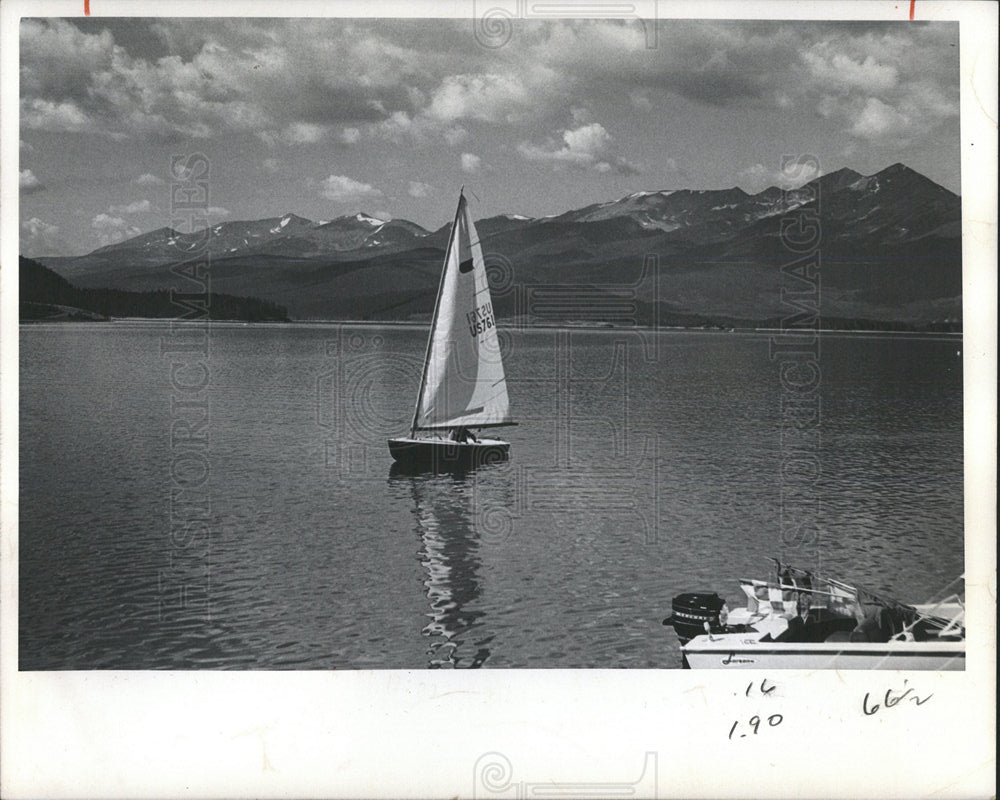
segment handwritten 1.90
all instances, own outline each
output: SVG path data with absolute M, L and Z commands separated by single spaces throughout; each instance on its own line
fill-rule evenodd
M 870 706 L 870 693 L 866 693 L 862 703 L 863 711 L 866 716 L 871 716 L 875 714 L 882 708 L 893 708 L 899 704 L 904 700 L 908 699 L 918 706 L 922 705 L 931 698 L 933 694 L 928 695 L 922 698 L 915 694 L 913 687 L 906 687 L 908 679 L 904 681 L 904 690 L 895 690 L 890 689 L 885 692 L 882 704 L 876 703 Z
M 754 715 L 746 722 L 752 730 L 753 735 L 757 735 L 764 720 L 758 715 Z M 759 693 L 764 697 L 770 697 L 777 687 L 774 685 L 768 686 L 768 681 L 764 678 L 759 687 Z M 777 713 L 766 717 L 766 722 L 768 727 L 775 727 L 779 725 L 783 722 L 783 715 Z M 729 732 L 729 739 L 732 740 L 737 733 L 741 720 L 736 720 L 733 724 Z M 752 681 L 747 687 L 745 694 L 746 697 L 750 697 L 752 692 L 756 694 L 754 684 Z M 747 733 L 740 733 L 737 738 L 745 738 Z
M 759 715 L 754 715 L 748 721 L 749 726 L 753 728 L 753 734 L 756 735 L 759 731 L 760 726 L 763 721 Z M 766 718 L 768 726 L 773 727 L 780 725 L 784 717 L 780 714 L 773 714 Z M 728 738 L 732 741 L 740 723 L 739 719 L 732 724 Z M 738 738 L 745 738 L 746 733 L 741 733 Z

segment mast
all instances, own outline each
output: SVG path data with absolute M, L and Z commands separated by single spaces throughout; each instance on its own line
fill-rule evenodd
M 425 388 L 434 333 L 437 321 L 445 275 L 462 206 L 464 183 L 460 189 L 460 196 L 449 235 L 448 243 L 443 263 L 427 342 L 420 386 L 418 392 L 411 427 L 410 439 L 415 436 L 421 399 Z

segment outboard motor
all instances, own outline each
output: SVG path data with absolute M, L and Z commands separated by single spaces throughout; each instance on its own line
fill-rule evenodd
M 672 599 L 672 615 L 662 621 L 664 625 L 673 626 L 681 644 L 685 644 L 693 638 L 705 633 L 705 623 L 708 623 L 711 633 L 720 633 L 724 630 L 725 620 L 720 618 L 726 602 L 717 593 L 691 592 L 678 595 Z

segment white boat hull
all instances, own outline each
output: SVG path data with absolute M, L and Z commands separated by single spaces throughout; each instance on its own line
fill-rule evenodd
M 674 597 L 671 616 L 663 621 L 677 633 L 685 666 L 693 669 L 908 670 L 952 671 L 965 669 L 964 601 L 956 594 L 934 603 L 906 605 L 864 592 L 868 605 L 861 602 L 861 589 L 776 562 L 777 581 L 739 581 L 748 606 L 730 611 L 717 593 L 686 592 Z
M 965 641 L 931 642 L 894 641 L 885 643 L 851 642 L 805 643 L 786 643 L 770 641 L 756 641 L 751 634 L 704 635 L 693 639 L 681 648 L 691 669 L 762 669 L 915 670 L 933 670 L 948 671 L 965 669 Z

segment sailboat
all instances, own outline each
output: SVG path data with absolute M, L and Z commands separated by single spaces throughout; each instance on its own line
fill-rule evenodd
M 488 279 L 478 237 L 462 187 L 448 241 L 425 356 L 422 375 L 409 436 L 389 439 L 388 444 L 392 457 L 401 467 L 435 471 L 461 469 L 507 460 L 510 443 L 494 438 L 476 437 L 470 430 L 516 425 L 511 414 Z

